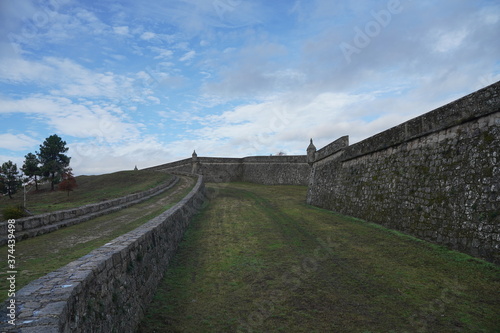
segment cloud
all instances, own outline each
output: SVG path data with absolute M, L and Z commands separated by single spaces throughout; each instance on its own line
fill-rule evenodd
M 457 31 L 443 31 L 435 32 L 435 44 L 434 49 L 438 52 L 451 52 L 460 47 L 469 33 L 466 29 L 461 29 Z
M 50 94 L 55 95 L 73 97 L 116 99 L 126 100 L 131 96 L 138 97 L 145 94 L 144 87 L 136 86 L 141 82 L 136 82 L 133 76 L 120 75 L 109 71 L 103 72 L 96 72 L 88 69 L 72 60 L 66 58 L 46 57 L 38 61 L 34 60 L 26 60 L 20 57 L 9 57 L 0 62 L 0 82 L 19 84 L 30 84 L 46 88 L 51 87 Z
M 2 2 L 2 10 L 0 10 L 0 38 L 7 38 L 13 48 L 19 53 L 26 53 L 39 51 L 48 45 L 56 45 L 65 42 L 76 42 L 75 36 L 79 36 L 78 43 L 84 43 L 83 39 L 89 35 L 93 36 L 111 33 L 113 30 L 101 21 L 90 11 L 77 6 L 70 6 L 73 2 L 63 0 L 43 2 L 27 0 L 20 2 Z
M 154 52 L 158 53 L 158 55 L 153 58 L 155 59 L 168 59 L 172 57 L 174 53 L 173 52 L 172 50 L 158 47 L 150 47 L 150 49 Z
M 256 2 L 244 1 L 208 0 L 175 0 L 169 1 L 167 6 L 164 2 L 151 1 L 146 3 L 128 0 L 126 6 L 130 12 L 137 17 L 145 17 L 159 21 L 165 21 L 174 26 L 188 36 L 193 36 L 202 32 L 215 28 L 230 28 L 234 29 L 259 24 L 262 22 L 262 16 L 267 12 L 266 7 Z
M 152 32 L 144 32 L 140 37 L 141 39 L 146 40 L 150 40 L 156 37 L 156 34 Z
M 197 142 L 202 142 L 206 151 L 199 150 L 201 154 L 210 154 L 224 152 L 232 153 L 237 152 L 244 155 L 261 154 L 265 155 L 282 150 L 297 154 L 302 154 L 301 146 L 306 147 L 308 138 L 312 136 L 321 139 L 331 140 L 337 135 L 344 135 L 346 130 L 358 124 L 355 116 L 346 111 L 373 98 L 372 96 L 354 95 L 330 93 L 323 93 L 306 97 L 290 94 L 275 95 L 263 102 L 240 106 L 219 115 L 213 115 L 202 117 L 197 121 L 204 126 L 192 132 L 192 138 Z
M 127 36 L 129 35 L 129 27 L 127 26 L 120 26 L 116 27 L 113 27 L 113 31 L 117 34 Z
M 99 174 L 113 172 L 117 170 L 131 170 L 136 166 L 141 169 L 158 165 L 175 158 L 165 146 L 154 138 L 149 136 L 144 138 L 137 138 L 128 142 L 117 144 L 103 144 L 102 142 L 93 140 L 68 144 L 69 149 L 68 154 L 71 158 L 71 165 L 76 175 L 85 175 Z
M 38 143 L 38 141 L 24 134 L 13 134 L 7 133 L 5 134 L 0 134 L 0 148 L 7 149 L 13 151 L 21 151 L 32 147 Z
M 182 62 L 183 62 L 193 59 L 196 54 L 197 53 L 193 50 L 192 50 L 188 52 L 182 56 L 179 60 Z
M 274 153 L 281 150 L 302 155 L 312 136 L 318 148 L 347 133 L 355 142 L 498 80 L 500 74 L 498 32 L 500 28 L 500 6 L 493 1 L 468 2 L 456 1 L 429 2 L 401 1 L 401 10 L 383 24 L 375 17 L 393 1 L 335 1 L 325 0 L 281 2 L 205 0 L 94 2 L 43 2 L 28 1 L 0 2 L 0 112 L 19 123 L 27 121 L 30 130 L 57 132 L 70 138 L 72 149 L 79 148 L 82 171 L 96 173 L 163 163 L 173 159 L 189 157 L 194 148 L 202 155 L 242 156 Z M 20 149 L 27 146 L 34 135 L 17 125 L 4 131 L 7 139 Z M 344 42 L 358 48 L 349 63 L 339 47 Z M 372 29 L 363 46 L 357 31 L 365 32 Z
M 135 124 L 126 121 L 122 115 L 123 111 L 115 106 L 110 104 L 96 104 L 92 102 L 76 103 L 67 98 L 44 96 L 34 96 L 17 100 L 0 99 L 0 113 L 26 115 L 38 118 L 49 125 L 52 129 L 61 134 L 79 138 L 95 138 L 104 143 L 109 142 L 117 142 L 134 138 L 139 135 L 139 130 Z
M 212 66 L 219 69 L 216 76 L 218 80 L 213 80 L 206 83 L 203 87 L 204 92 L 228 98 L 236 98 L 252 96 L 262 97 L 272 92 L 277 88 L 283 86 L 292 87 L 302 81 L 302 74 L 298 71 L 288 68 L 283 64 L 289 64 L 287 59 L 288 51 L 285 45 L 263 41 L 245 47 L 235 54 L 230 49 L 226 49 L 219 55 L 219 59 Z M 299 75 L 287 75 L 293 72 Z

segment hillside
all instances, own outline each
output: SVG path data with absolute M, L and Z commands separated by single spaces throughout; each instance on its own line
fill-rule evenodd
M 75 178 L 78 186 L 75 190 L 69 193 L 61 191 L 50 191 L 50 184 L 39 185 L 39 190 L 36 191 L 34 185 L 30 188 L 26 196 L 26 205 L 28 210 L 34 214 L 38 214 L 75 207 L 87 204 L 120 197 L 133 193 L 140 192 L 156 186 L 172 177 L 165 173 L 150 171 L 121 171 L 113 173 L 94 176 L 79 176 Z M 8 206 L 18 206 L 23 204 L 23 189 L 21 188 L 10 200 L 8 196 L 0 197 L 0 213 Z M 3 220 L 3 215 L 0 219 Z

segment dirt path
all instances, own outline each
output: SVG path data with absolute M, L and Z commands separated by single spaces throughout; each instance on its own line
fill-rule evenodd
M 78 230 L 78 233 L 71 232 L 63 237 L 59 238 L 53 243 L 53 247 L 56 252 L 70 248 L 79 243 L 85 243 L 96 239 L 107 238 L 111 235 L 115 235 L 118 231 L 129 225 L 135 225 L 135 221 L 151 215 L 151 213 L 170 206 L 179 201 L 179 195 L 192 187 L 194 183 L 194 179 L 180 175 L 179 183 L 172 189 L 160 195 L 146 201 L 144 203 L 135 205 L 122 210 L 116 213 L 97 218 L 89 221 L 85 228 Z
M 19 289 L 31 281 L 59 268 L 101 246 L 113 239 L 134 229 L 171 207 L 189 193 L 196 181 L 192 178 L 179 175 L 180 181 L 175 187 L 142 203 L 129 207 L 118 212 L 99 217 L 70 227 L 60 229 L 54 232 L 25 240 L 16 244 L 16 263 L 18 272 L 17 287 Z M 7 286 L 5 276 L 7 269 L 7 261 L 3 259 L 0 263 L 0 296 L 7 297 Z M 7 258 L 7 246 L 0 247 L 0 253 L 3 257 Z

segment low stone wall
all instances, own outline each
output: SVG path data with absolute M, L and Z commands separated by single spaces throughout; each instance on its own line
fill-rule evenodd
M 203 177 L 199 176 L 196 185 L 183 200 L 154 219 L 81 258 L 27 285 L 16 293 L 16 322 L 15 331 L 25 333 L 74 332 L 100 332 L 111 333 L 134 332 L 152 298 L 157 286 L 163 275 L 180 242 L 192 216 L 207 202 L 204 189 Z M 1 323 L 0 327 L 2 331 L 14 328 L 6 323 Z M 2 308 L 1 319 L 6 318 L 5 304 Z
M 438 244 L 444 245 L 500 264 L 500 82 L 449 104 L 350 146 L 343 140 L 334 148 L 316 152 L 316 158 L 311 173 L 307 199 L 310 204 L 381 224 Z
M 115 212 L 130 206 L 144 201 L 173 187 L 180 180 L 175 176 L 168 181 L 148 190 L 118 198 L 104 201 L 98 203 L 85 205 L 80 207 L 52 212 L 19 219 L 16 219 L 16 240 L 18 241 L 54 231 L 61 228 L 81 223 L 97 217 Z M 0 223 L 0 246 L 7 244 L 7 221 Z

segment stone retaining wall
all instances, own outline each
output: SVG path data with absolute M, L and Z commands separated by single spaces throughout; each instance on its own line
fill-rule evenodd
M 118 198 L 104 201 L 97 203 L 84 205 L 79 207 L 42 214 L 24 218 L 16 219 L 16 240 L 18 241 L 54 231 L 61 228 L 81 223 L 100 216 L 115 212 L 130 206 L 144 201 L 169 189 L 176 185 L 179 180 L 175 175 L 169 181 L 148 190 Z M 0 246 L 7 244 L 7 222 L 0 222 Z
M 207 203 L 202 176 L 198 176 L 197 183 L 190 193 L 180 202 L 160 215 L 134 230 L 115 239 L 102 247 L 75 261 L 27 285 L 16 293 L 16 326 L 14 331 L 23 333 L 88 332 L 96 333 L 100 332 L 111 333 L 134 332 L 152 298 L 158 284 L 161 279 L 183 236 L 185 230 L 194 214 Z M 13 329 L 9 324 L 1 323 L 0 330 Z M 6 318 L 5 304 L 2 308 L 1 319 Z
M 500 264 L 500 82 L 348 147 L 347 140 L 343 139 L 331 149 L 319 150 L 312 168 L 307 198 L 310 204 L 384 225 L 435 243 L 444 245 Z

